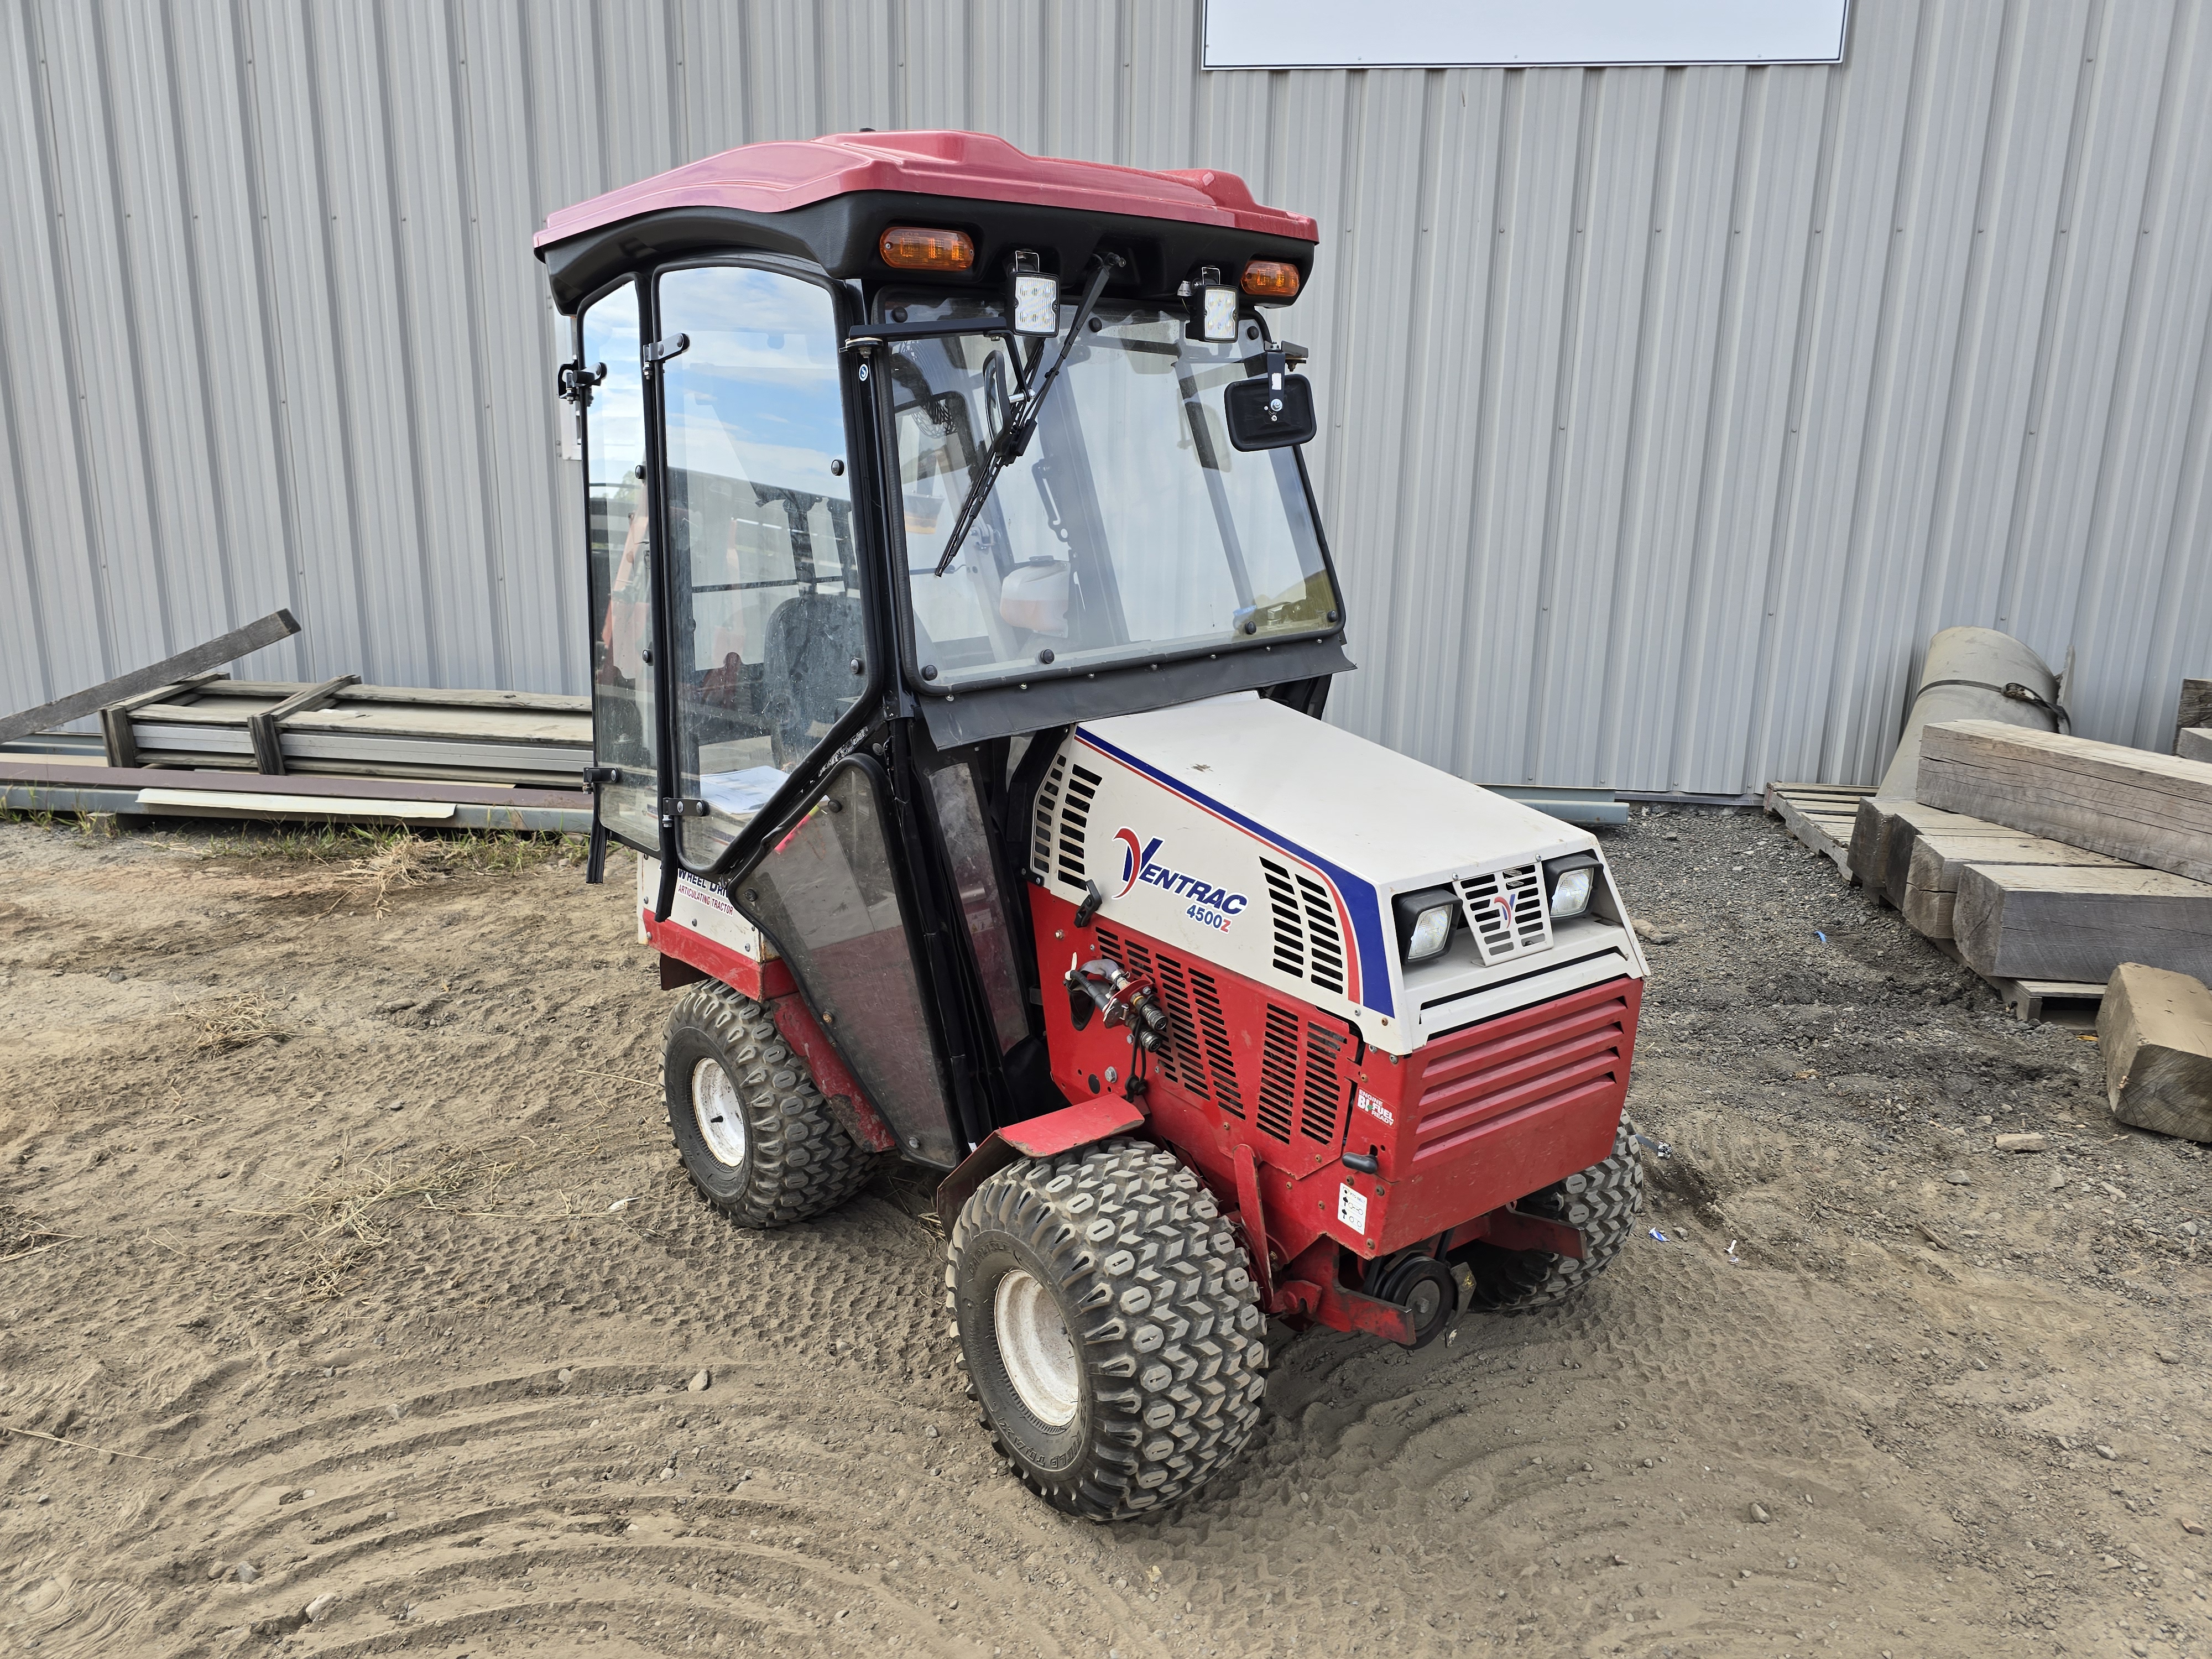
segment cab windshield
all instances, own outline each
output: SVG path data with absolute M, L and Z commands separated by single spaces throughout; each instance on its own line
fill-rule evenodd
M 937 569 L 959 510 L 1012 407 L 1034 346 L 1003 334 L 963 334 L 894 342 L 884 355 L 896 432 L 916 666 L 931 687 L 949 690 L 1037 673 L 1116 665 L 1311 633 L 1333 627 L 1341 614 L 1293 450 L 1238 452 L 1228 444 L 1223 388 L 1246 375 L 1243 359 L 1261 350 L 1256 338 L 1218 344 L 1187 339 L 1181 312 L 1103 303 L 1073 351 L 1027 452 L 1006 467 L 950 566 Z M 900 305 L 893 319 L 915 321 L 981 314 L 975 300 Z

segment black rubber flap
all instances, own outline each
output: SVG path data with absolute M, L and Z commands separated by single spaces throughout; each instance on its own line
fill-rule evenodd
M 920 700 L 933 742 L 943 751 L 984 740 L 1186 703 L 1211 696 L 1352 671 L 1340 638 L 1235 650 L 1213 658 L 1115 670 L 1094 679 L 1085 677 L 1031 682 L 1026 690 L 1012 685 L 949 696 L 924 696 Z

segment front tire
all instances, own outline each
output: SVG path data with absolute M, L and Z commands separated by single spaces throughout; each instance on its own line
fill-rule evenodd
M 1644 1173 L 1632 1129 L 1625 1118 L 1617 1129 L 1613 1149 L 1606 1159 L 1518 1201 L 1520 1209 L 1577 1226 L 1583 1234 L 1585 1255 L 1579 1260 L 1544 1250 L 1510 1250 L 1480 1242 L 1453 1253 L 1473 1273 L 1472 1309 L 1513 1315 L 1543 1308 L 1565 1299 L 1605 1268 L 1624 1243 L 1643 1199 Z
M 853 1196 L 869 1179 L 872 1161 L 837 1124 L 800 1059 L 786 1043 L 763 1007 L 720 981 L 707 981 L 688 988 L 669 1015 L 664 1049 L 663 1085 L 672 1132 L 685 1170 L 702 1194 L 740 1225 L 766 1229 L 804 1221 L 835 1207 Z
M 1097 1522 L 1133 1517 L 1186 1496 L 1240 1451 L 1259 1419 L 1266 1356 L 1262 1319 L 1244 1254 L 1200 1181 L 1170 1154 L 1141 1142 L 1115 1140 L 1048 1159 L 1024 1160 L 988 1179 L 961 1209 L 948 1249 L 946 1304 L 982 1422 L 1012 1473 L 1057 1509 Z

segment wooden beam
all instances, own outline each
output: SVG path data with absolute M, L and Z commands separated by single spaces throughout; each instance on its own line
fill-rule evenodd
M 2177 709 L 2177 731 L 2212 727 L 2212 678 L 2185 678 L 2182 683 Z
M 0 744 L 95 713 L 102 706 L 146 690 L 169 686 L 210 668 L 219 667 L 300 632 L 300 624 L 288 610 L 280 610 L 247 625 L 151 665 L 33 708 L 0 719 Z
M 344 688 L 359 684 L 359 675 L 346 674 L 301 690 L 270 709 L 247 716 L 247 727 L 259 773 L 281 776 L 286 770 L 281 747 L 281 725 L 287 716 L 326 707 Z
M 2149 869 L 1985 866 L 1966 863 L 1960 869 L 1952 921 L 1956 947 L 1967 964 L 1988 978 L 2103 981 L 2124 961 L 2212 977 L 2212 885 Z
M 1875 798 L 1861 801 L 1850 836 L 1849 874 L 1878 896 L 1887 896 L 1890 838 L 1900 822 L 1917 830 L 1923 828 L 1962 830 L 1975 828 L 1974 820 L 1902 798 Z
M 2212 991 L 2193 976 L 2126 963 L 2112 973 L 2098 1017 L 2097 1030 L 2106 1070 L 2108 1099 L 2114 1116 L 2123 1123 L 2212 1143 Z
M 2021 832 L 1979 820 L 1915 805 L 1914 811 L 1894 816 L 1887 838 L 1881 893 L 1892 905 L 1902 910 L 1916 847 L 1923 835 L 1943 836 L 1954 842 L 2021 839 Z
M 1923 738 L 1917 797 L 1923 802 L 2198 881 L 2212 880 L 2212 765 L 2120 746 L 1985 721 L 1962 721 L 1928 727 Z
M 2118 860 L 2063 843 L 1992 827 L 1980 831 L 1931 830 L 1908 834 L 1909 826 L 1901 824 L 1892 832 L 1893 871 L 1897 849 L 1902 843 L 1908 868 L 1893 901 L 1909 925 L 1927 939 L 1949 939 L 1954 935 L 1953 914 L 1960 870 L 1967 865 L 2129 868 Z
M 2179 757 L 2203 763 L 2212 763 L 2212 727 L 2183 728 L 2178 732 L 2175 752 Z

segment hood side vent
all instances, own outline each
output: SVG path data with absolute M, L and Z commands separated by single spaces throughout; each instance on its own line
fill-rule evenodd
M 1031 874 L 1041 882 L 1050 879 L 1053 871 L 1053 843 L 1060 801 L 1068 763 L 1065 751 L 1054 758 L 1047 777 L 1037 791 L 1034 812 Z
M 1335 908 L 1331 894 L 1319 883 L 1301 871 L 1297 878 L 1303 898 L 1310 957 L 1308 979 L 1318 988 L 1342 995 L 1345 984 L 1343 949 Z
M 1073 766 L 1065 787 L 1059 814 L 1057 880 L 1079 896 L 1087 895 L 1089 885 L 1086 850 L 1090 809 L 1103 778 L 1079 763 Z
M 1337 995 L 1344 994 L 1346 981 L 1342 934 L 1333 896 L 1325 885 L 1303 871 L 1295 872 L 1270 859 L 1259 860 L 1267 885 L 1272 925 L 1272 963 L 1278 972 Z
M 1304 979 L 1306 973 L 1306 951 L 1304 933 L 1296 890 L 1287 869 L 1263 857 L 1259 860 L 1267 888 L 1273 927 L 1273 964 L 1278 971 L 1295 979 Z

